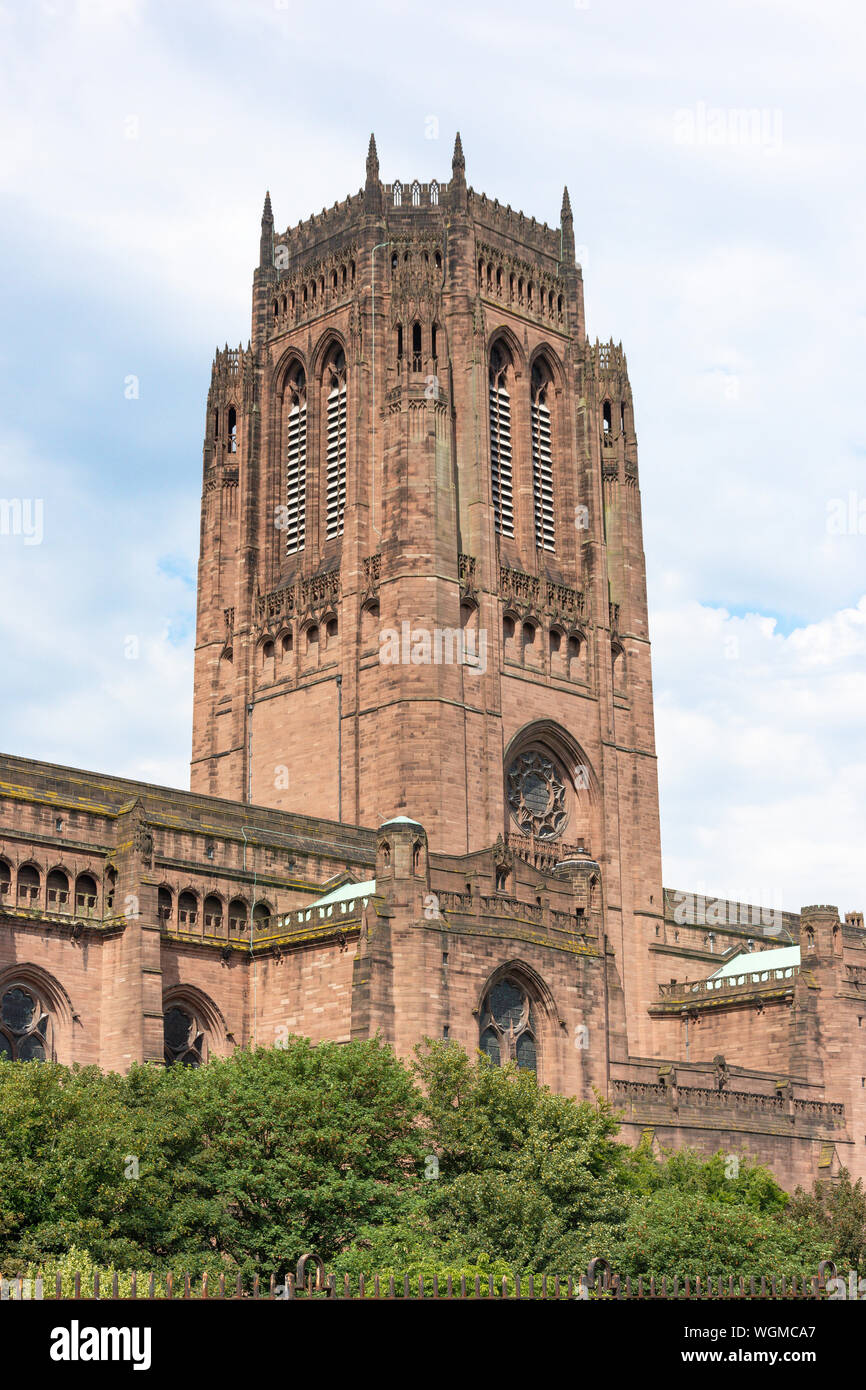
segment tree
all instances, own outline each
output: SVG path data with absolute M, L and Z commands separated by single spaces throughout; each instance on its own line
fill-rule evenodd
M 823 1242 L 825 1257 L 833 1259 L 841 1270 L 856 1269 L 861 1275 L 866 1273 L 866 1192 L 861 1178 L 852 1184 L 848 1169 L 842 1169 L 838 1178 L 831 1182 L 816 1180 L 810 1193 L 798 1186 L 790 1202 L 787 1213 L 790 1222 L 802 1231 L 811 1233 Z

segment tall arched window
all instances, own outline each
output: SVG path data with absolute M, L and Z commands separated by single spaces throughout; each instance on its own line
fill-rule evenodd
M 287 423 L 286 524 L 286 554 L 296 554 L 305 547 L 306 493 L 307 406 L 306 393 L 306 378 L 302 367 L 298 365 L 290 374 L 286 388 L 286 400 L 289 407 Z
M 505 346 L 498 342 L 491 350 L 489 380 L 489 408 L 492 494 L 496 529 L 498 533 L 510 537 L 514 536 L 513 474 L 511 420 L 511 399 L 509 389 L 509 378 L 513 367 Z
M 238 436 L 237 427 L 237 415 L 235 407 L 231 406 L 228 412 L 228 451 L 231 453 L 237 453 L 237 440 Z
M 38 999 L 29 989 L 19 985 L 13 984 L 5 988 L 0 999 L 0 1057 L 12 1061 L 44 1061 L 49 1054 L 47 1038 L 49 1018 Z
M 521 982 L 510 975 L 498 980 L 488 991 L 482 1007 L 480 1021 L 480 1048 L 497 1066 L 514 1060 L 520 1068 L 537 1071 L 537 1023 L 533 1002 Z
M 326 399 L 326 539 L 333 539 L 343 534 L 346 493 L 346 364 L 343 350 L 335 346 L 325 364 L 323 383 Z
M 550 371 L 542 360 L 533 365 L 531 380 L 531 422 L 534 505 L 536 548 L 553 552 L 555 548 L 555 526 L 551 426 L 551 414 L 549 400 L 552 390 Z

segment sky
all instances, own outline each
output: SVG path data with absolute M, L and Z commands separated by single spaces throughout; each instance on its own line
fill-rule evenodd
M 270 188 L 278 230 L 360 189 L 370 130 L 375 130 L 383 180 L 448 179 L 455 130 L 461 130 L 469 184 L 556 226 L 565 182 L 570 191 L 591 336 L 624 342 L 635 400 L 653 654 L 665 885 L 790 909 L 830 901 L 844 911 L 866 907 L 866 485 L 863 86 L 866 10 L 852 1 L 759 0 L 708 7 L 672 0 L 549 0 L 535 8 L 512 0 L 317 6 L 289 0 L 0 0 L 0 248 L 4 272 L 0 280 L 0 565 L 0 747 L 14 754 L 187 787 L 204 404 L 215 345 L 246 343 L 263 195 Z

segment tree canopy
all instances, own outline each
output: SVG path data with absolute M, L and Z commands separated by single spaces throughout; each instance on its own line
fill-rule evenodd
M 70 1249 L 104 1269 L 285 1276 L 303 1252 L 313 1250 L 340 1274 L 383 1273 L 580 1274 L 594 1255 L 605 1255 L 622 1275 L 737 1276 L 814 1273 L 822 1257 L 861 1271 L 866 1261 L 866 1193 L 848 1178 L 788 1197 L 768 1171 L 737 1154 L 653 1153 L 645 1143 L 635 1151 L 617 1139 L 618 1119 L 608 1102 L 579 1102 L 539 1085 L 533 1073 L 471 1057 L 452 1042 L 427 1042 L 409 1065 L 380 1040 L 315 1044 L 294 1036 L 283 1047 L 239 1051 L 199 1068 L 134 1066 L 126 1076 L 51 1064 L 0 1062 L 0 1269 L 6 1274 L 68 1265 Z

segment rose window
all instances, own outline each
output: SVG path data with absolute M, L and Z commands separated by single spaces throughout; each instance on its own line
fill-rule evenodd
M 511 764 L 507 777 L 507 796 L 511 814 L 521 831 L 541 839 L 554 839 L 561 833 L 567 821 L 564 782 L 552 760 L 539 751 L 530 751 L 519 755 Z

